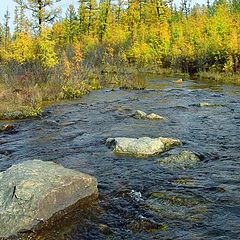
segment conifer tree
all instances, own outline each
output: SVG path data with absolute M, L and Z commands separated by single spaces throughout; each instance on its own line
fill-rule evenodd
M 15 7 L 14 16 L 15 14 L 14 19 L 15 31 L 15 35 L 22 32 L 29 32 L 30 23 L 26 17 L 24 6 L 21 4 L 19 4 L 19 5 Z
M 107 28 L 108 18 L 110 14 L 111 9 L 110 8 L 111 4 L 111 0 L 102 0 L 100 1 L 99 18 L 99 32 L 100 42 L 102 42 L 104 34 L 105 34 Z
M 78 20 L 76 11 L 74 5 L 70 4 L 66 12 L 66 18 L 64 22 L 67 39 L 67 42 L 71 44 L 74 42 L 74 38 L 77 34 L 77 30 Z
M 6 13 L 4 15 L 4 27 L 3 25 L 4 31 L 4 46 L 6 49 L 10 41 L 10 29 L 9 24 L 10 18 L 10 14 L 9 10 L 6 10 Z
M 29 10 L 32 14 L 33 17 L 36 21 L 36 27 L 38 28 L 38 32 L 41 33 L 43 25 L 49 23 L 53 22 L 59 14 L 60 10 L 59 8 L 54 8 L 54 3 L 62 1 L 60 0 L 14 0 L 18 5 L 25 9 Z

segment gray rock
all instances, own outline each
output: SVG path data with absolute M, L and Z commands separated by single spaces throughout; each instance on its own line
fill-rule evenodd
M 146 119 L 147 115 L 146 113 L 140 110 L 136 110 L 134 114 L 133 115 L 134 118 L 137 119 Z
M 8 237 L 24 230 L 29 230 L 43 221 L 50 219 L 54 214 L 71 206 L 80 200 L 97 194 L 97 182 L 95 178 L 86 174 L 65 168 L 63 166 L 50 162 L 46 162 L 39 160 L 35 160 L 31 161 L 26 161 L 20 164 L 14 165 L 5 171 L 0 173 L 0 237 Z
M 200 162 L 200 158 L 197 155 L 190 151 L 183 151 L 177 154 L 173 154 L 169 156 L 159 160 L 158 163 L 162 164 L 161 165 L 173 167 L 180 168 L 184 169 L 193 167 L 195 165 Z
M 140 119 L 155 120 L 160 120 L 164 119 L 163 117 L 154 113 L 148 114 L 140 110 L 136 110 L 134 114 L 133 115 L 134 118 L 136 119 Z
M 106 144 L 109 146 L 113 147 L 113 149 L 114 153 L 119 154 L 125 154 L 135 156 L 135 157 L 148 156 L 159 154 L 163 152 L 168 150 L 173 147 L 181 144 L 181 141 L 177 139 L 158 137 L 160 138 L 148 138 L 150 137 L 134 138 L 119 137 L 115 138 L 108 138 Z
M 154 113 L 152 113 L 148 115 L 145 117 L 149 120 L 161 120 L 165 119 L 161 116 Z

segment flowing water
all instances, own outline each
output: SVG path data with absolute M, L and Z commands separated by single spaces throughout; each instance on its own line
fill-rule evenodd
M 186 81 L 182 84 L 176 84 L 173 78 L 163 78 L 151 76 L 147 80 L 147 89 L 138 91 L 108 90 L 101 90 L 93 92 L 76 101 L 66 102 L 53 105 L 47 108 L 43 117 L 39 119 L 14 122 L 17 131 L 10 134 L 0 134 L 0 171 L 5 170 L 13 164 L 30 159 L 39 159 L 56 162 L 68 168 L 75 169 L 93 175 L 98 179 L 100 196 L 98 201 L 87 207 L 62 220 L 62 224 L 56 224 L 42 233 L 43 237 L 38 239 L 225 239 L 240 239 L 240 107 L 240 87 L 192 81 Z M 157 163 L 161 156 L 138 159 L 130 157 L 114 155 L 111 150 L 106 147 L 105 142 L 108 137 L 120 137 L 143 137 L 141 136 L 179 138 L 184 144 L 177 149 L 171 150 L 168 154 L 173 153 L 178 150 L 190 150 L 198 154 L 201 158 L 201 162 L 189 168 L 183 168 L 164 166 Z M 137 109 L 143 110 L 148 113 L 154 112 L 167 118 L 163 121 L 138 120 L 129 116 Z M 194 104 L 205 102 L 219 104 L 214 107 L 199 107 Z

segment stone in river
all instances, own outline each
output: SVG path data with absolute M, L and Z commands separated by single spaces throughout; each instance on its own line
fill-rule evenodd
M 160 138 L 151 138 L 147 137 L 135 138 L 118 137 L 116 138 L 108 138 L 106 144 L 111 147 L 113 148 L 114 153 L 119 154 L 125 154 L 135 156 L 135 157 L 148 156 L 159 154 L 168 150 L 173 147 L 181 144 L 181 141 L 177 139 L 158 137 Z
M 13 235 L 17 235 L 20 232 L 29 230 L 36 226 L 41 222 L 50 219 L 54 214 L 71 206 L 83 199 L 95 195 L 97 196 L 97 180 L 91 176 L 77 171 L 64 168 L 64 167 L 53 162 L 47 162 L 39 160 L 34 160 L 30 161 L 26 161 L 22 163 L 14 165 L 5 171 L 0 173 L 0 236 L 5 238 Z
M 159 115 L 154 113 L 148 114 L 140 110 L 136 110 L 134 114 L 133 113 L 133 118 L 137 119 L 152 120 L 160 120 L 164 119 L 163 117 Z
M 159 163 L 164 166 L 180 168 L 185 169 L 193 167 L 195 165 L 200 162 L 200 158 L 194 153 L 193 152 L 184 150 L 184 151 L 181 152 L 177 154 L 173 154 L 169 156 L 162 159 L 158 160 L 158 164 Z

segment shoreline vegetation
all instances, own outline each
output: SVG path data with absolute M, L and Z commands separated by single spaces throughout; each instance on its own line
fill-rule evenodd
M 5 120 L 7 121 L 12 120 L 17 120 L 40 117 L 43 112 L 43 108 L 48 105 L 63 100 L 72 100 L 80 98 L 84 95 L 93 91 L 101 89 L 105 87 L 111 88 L 113 89 L 118 88 L 126 90 L 138 90 L 145 89 L 145 81 L 144 76 L 151 75 L 181 77 L 184 79 L 189 79 L 204 81 L 211 81 L 216 83 L 240 85 L 240 74 L 235 74 L 231 75 L 223 73 L 200 72 L 194 75 L 191 75 L 169 69 L 159 69 L 149 68 L 143 69 L 140 73 L 135 67 L 131 67 L 123 73 L 109 72 L 105 73 L 93 74 L 87 77 L 85 81 L 80 80 L 75 82 L 68 82 L 67 84 L 47 86 L 49 83 L 44 84 L 39 86 L 38 84 L 25 86 L 15 85 L 10 87 L 3 84 L 0 85 L 0 97 L 1 101 L 0 112 L 0 121 Z M 101 81 L 99 76 L 101 76 Z
M 11 17 L 7 10 L 0 28 L 0 120 L 6 120 L 32 118 L 41 116 L 43 106 L 47 103 L 62 100 L 79 98 L 83 95 L 92 91 L 103 87 L 129 89 L 141 89 L 145 88 L 144 74 L 156 74 L 164 76 L 179 76 L 185 79 L 207 79 L 214 82 L 223 83 L 240 84 L 240 3 L 236 1 L 217 0 L 212 3 L 207 3 L 202 5 L 196 4 L 192 6 L 190 0 L 181 1 L 181 5 L 175 6 L 174 1 L 152 0 L 125 1 L 127 0 L 111 1 L 80 0 L 77 5 L 69 5 L 64 17 L 60 18 L 60 12 L 53 0 L 14 0 L 16 4 L 14 20 L 14 31 L 10 32 L 9 21 Z

